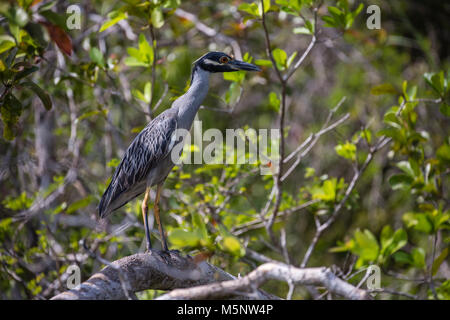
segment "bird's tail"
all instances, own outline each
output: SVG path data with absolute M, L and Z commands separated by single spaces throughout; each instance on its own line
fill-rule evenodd
M 98 209 L 98 213 L 100 218 L 104 218 L 108 215 L 115 210 L 120 208 L 128 202 L 132 200 L 141 194 L 145 191 L 146 185 L 145 181 L 137 184 L 128 190 L 123 190 L 120 186 L 115 183 L 113 178 L 113 180 L 105 191 L 100 201 Z
M 104 194 L 103 194 L 98 207 L 98 214 L 101 219 L 105 218 L 110 212 L 111 210 L 108 209 L 109 205 L 111 201 L 111 195 L 112 191 L 111 184 L 110 184 L 105 191 Z

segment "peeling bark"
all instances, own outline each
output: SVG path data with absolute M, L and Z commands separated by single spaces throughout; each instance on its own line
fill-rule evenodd
M 204 261 L 197 263 L 190 257 L 185 257 L 175 251 L 171 251 L 167 253 L 154 250 L 150 253 L 141 253 L 125 257 L 113 262 L 75 288 L 57 295 L 52 298 L 52 300 L 73 300 L 86 299 L 91 300 L 127 299 L 127 294 L 132 296 L 137 292 L 149 289 L 166 290 L 172 290 L 178 288 L 184 288 L 197 286 L 216 282 L 236 279 L 236 278 L 222 270 Z M 269 299 L 276 298 L 258 289 L 258 299 Z M 243 295 L 242 299 L 248 298 Z

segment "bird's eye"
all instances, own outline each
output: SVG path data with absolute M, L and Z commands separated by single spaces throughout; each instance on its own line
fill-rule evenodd
M 222 56 L 219 60 L 220 63 L 224 64 L 229 62 L 229 58 L 225 56 Z

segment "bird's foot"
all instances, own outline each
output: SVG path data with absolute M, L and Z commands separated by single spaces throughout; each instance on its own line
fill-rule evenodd
M 144 253 L 149 254 L 151 254 L 153 250 L 152 249 L 151 247 L 147 247 Z
M 171 255 L 171 251 L 169 250 L 163 250 L 159 251 L 160 258 L 161 257 L 164 261 L 164 262 L 168 264 L 170 263 L 172 259 Z

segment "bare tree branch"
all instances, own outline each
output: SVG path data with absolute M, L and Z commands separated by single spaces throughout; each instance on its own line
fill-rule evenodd
M 123 289 L 123 281 L 120 277 L 126 276 L 127 283 L 130 292 L 137 292 L 149 289 L 166 290 L 171 290 L 177 288 L 183 288 L 208 284 L 219 281 L 235 280 L 236 278 L 222 270 L 204 261 L 197 264 L 190 256 L 186 257 L 173 250 L 167 253 L 154 250 L 150 253 L 142 253 L 129 256 L 110 263 L 99 272 L 93 275 L 86 281 L 73 289 L 54 296 L 51 300 L 107 300 L 111 299 L 116 300 L 128 299 Z M 261 299 L 273 299 L 278 298 L 259 290 L 256 293 L 256 298 Z M 245 296 L 238 297 L 244 299 L 249 298 Z
M 192 288 L 174 290 L 169 293 L 162 295 L 157 299 L 208 299 L 232 297 L 238 292 L 242 294 L 242 292 L 252 292 L 268 280 L 292 281 L 293 285 L 314 285 L 326 287 L 331 292 L 349 299 L 357 300 L 366 299 L 370 299 L 369 294 L 364 290 L 359 289 L 337 277 L 330 269 L 324 267 L 300 269 L 285 264 L 268 262 L 262 265 L 244 277 L 234 280 L 204 285 Z

